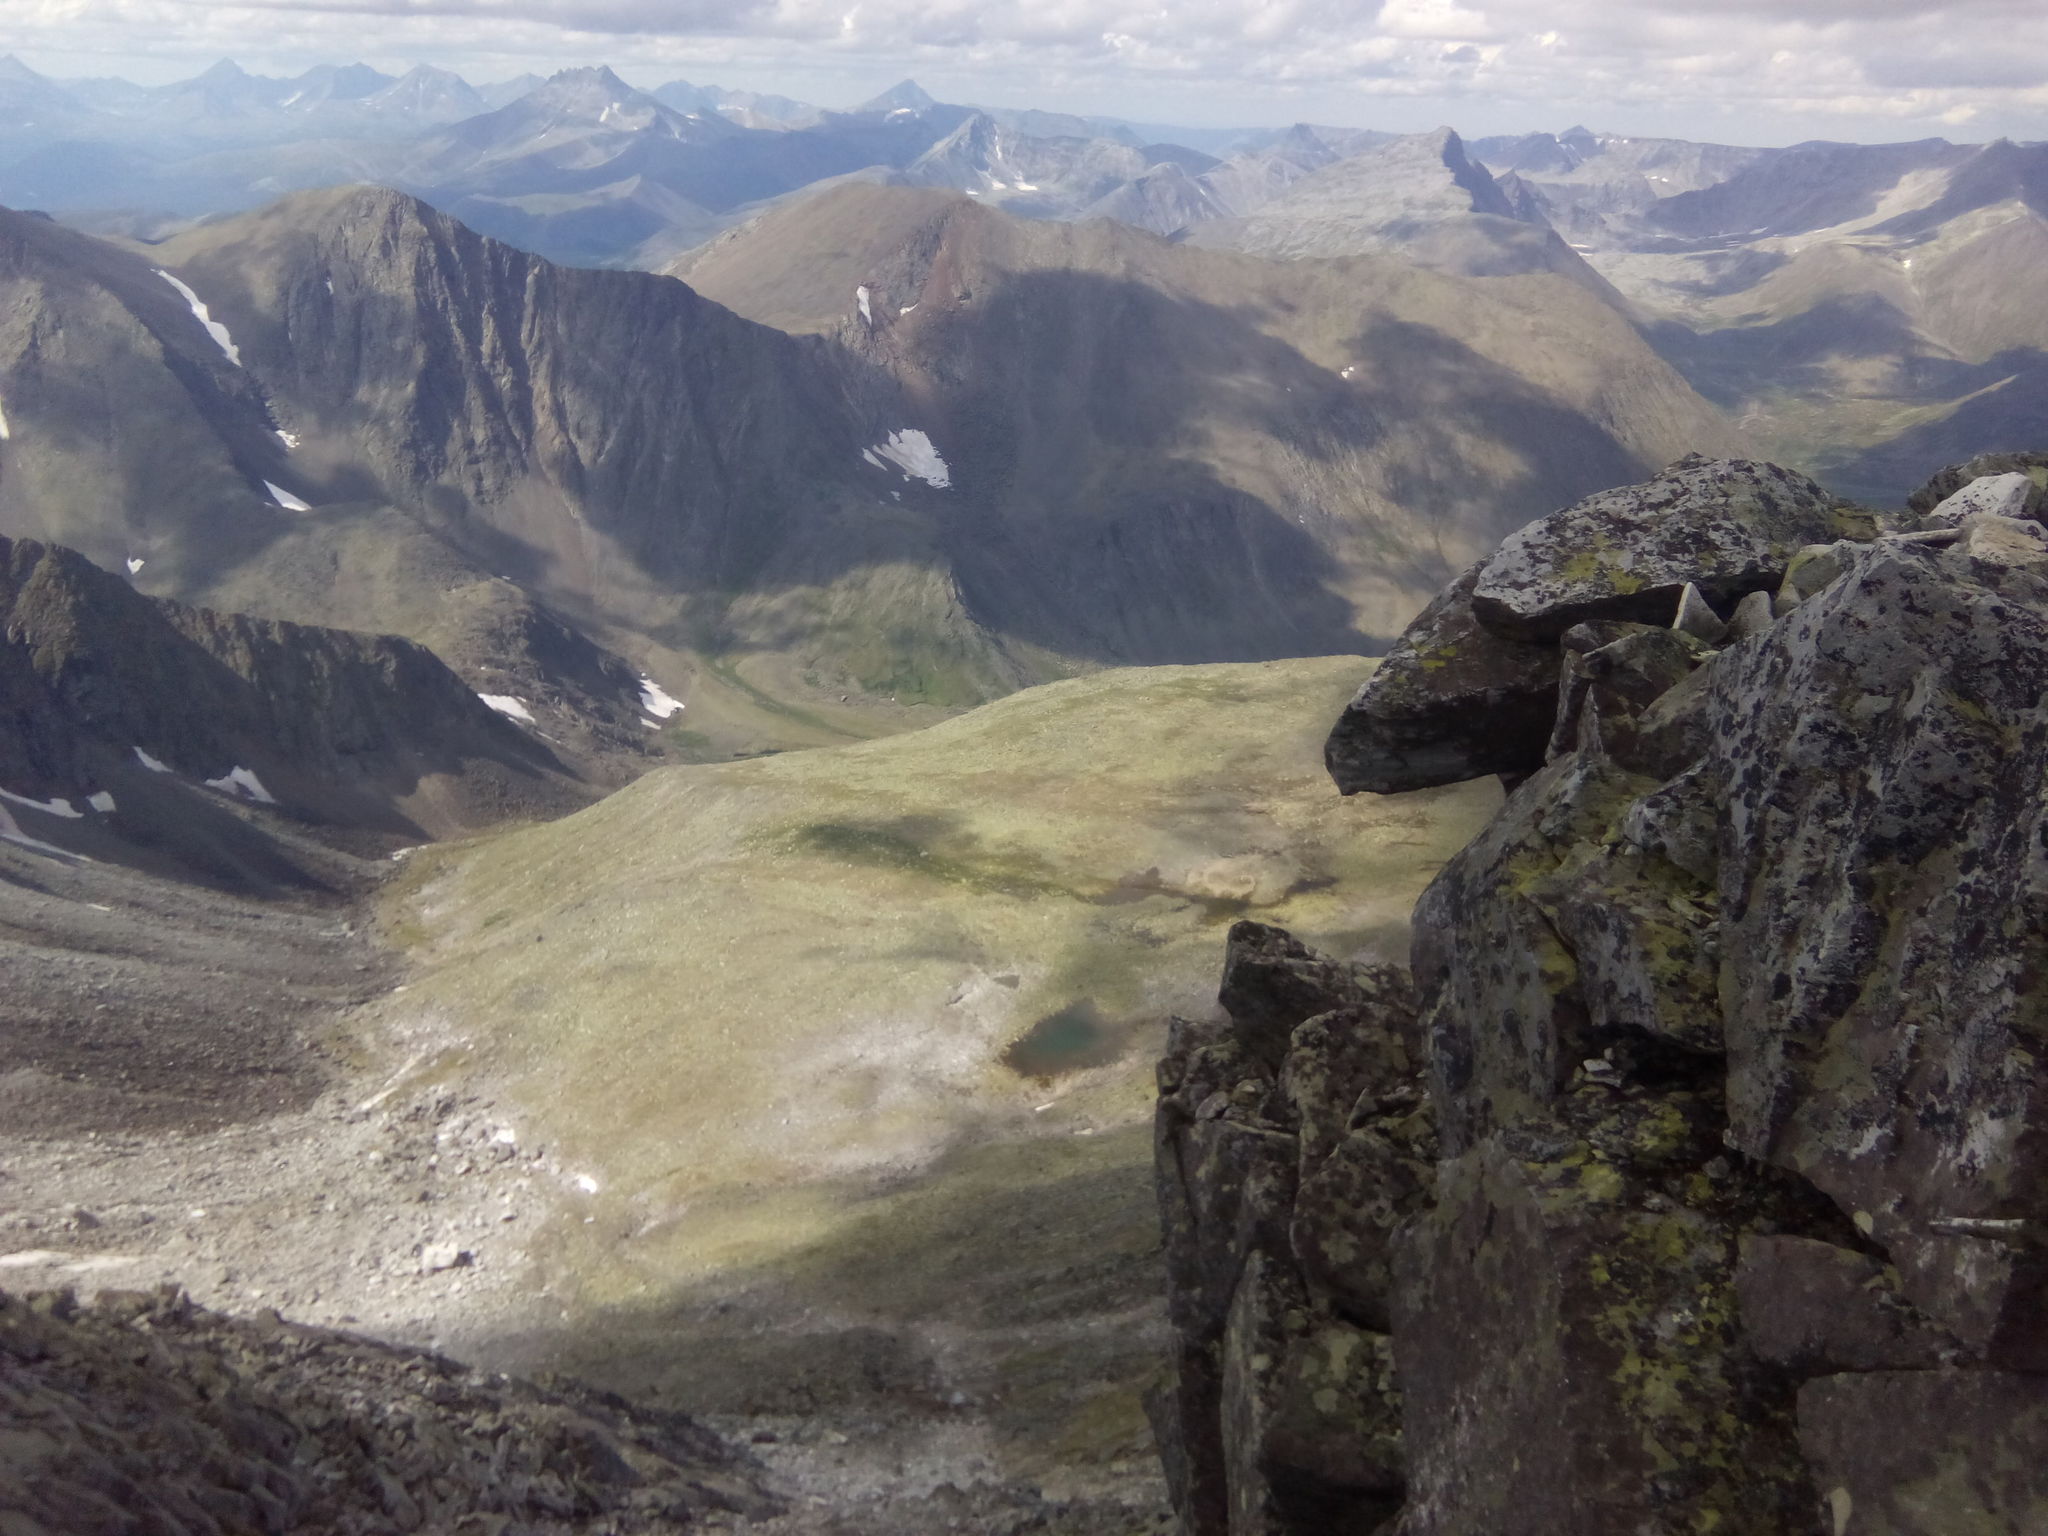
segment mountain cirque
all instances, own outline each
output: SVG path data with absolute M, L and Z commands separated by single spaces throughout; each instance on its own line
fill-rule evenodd
M 1418 902 L 1412 971 L 1336 962 L 1256 923 L 1232 930 L 1218 1025 L 1178 1022 L 1161 1075 L 1157 1146 L 1179 1364 L 1153 1409 L 1187 1531 L 1938 1533 L 2035 1529 L 2048 1516 L 2039 1150 L 2041 702 L 2048 676 L 2048 527 L 1982 512 L 1916 529 L 1872 522 L 1797 549 L 1718 486 L 1786 472 L 1704 464 L 1561 512 L 1522 536 L 1537 548 L 1597 518 L 1602 531 L 1503 634 L 1459 587 L 1469 647 L 1552 655 L 1559 727 L 1514 768 L 1520 788 Z M 1418 753 L 1427 681 L 1387 666 L 1340 721 L 1329 755 L 1342 788 L 1370 788 L 1397 761 L 1404 783 L 1486 771 L 1469 747 Z M 1676 609 L 1685 633 L 1648 623 L 1615 578 L 1658 552 L 1674 518 L 1740 520 L 1777 552 L 1704 603 L 1718 568 L 1699 558 Z M 1926 499 L 1993 483 L 1945 474 Z M 1384 690 L 1412 724 L 1381 726 Z M 1412 643 L 1436 645 L 1445 625 L 1429 617 Z

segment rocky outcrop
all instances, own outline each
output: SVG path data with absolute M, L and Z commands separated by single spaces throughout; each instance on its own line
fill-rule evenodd
M 8 1428 L 0 1437 L 0 1525 L 20 1536 L 97 1532 L 243 1533 L 322 1530 L 388 1536 L 417 1531 L 523 1531 L 538 1536 L 600 1530 L 632 1536 L 682 1530 L 709 1513 L 774 1514 L 778 1505 L 760 1486 L 760 1469 L 689 1418 L 558 1381 L 544 1387 L 462 1367 L 442 1357 L 265 1317 L 236 1320 L 198 1308 L 174 1288 L 159 1293 L 106 1293 L 85 1309 L 68 1292 L 0 1297 L 0 1392 Z
M 1557 708 L 1559 642 L 1568 657 L 1598 651 L 1620 637 L 1614 623 L 1672 629 L 1710 641 L 1720 637 L 1746 598 L 1776 591 L 1803 550 L 1877 531 L 1872 514 L 1839 503 L 1812 481 L 1776 466 L 1693 456 L 1676 463 L 1651 482 L 1595 494 L 1510 535 L 1495 553 L 1465 573 L 1413 622 L 1340 720 L 1328 743 L 1327 765 L 1343 792 L 1396 792 L 1496 773 L 1518 780 L 1543 765 L 1558 729 L 1576 727 L 1581 695 L 1595 672 L 1648 666 L 1669 684 L 1675 654 L 1653 660 L 1644 645 L 1669 652 L 1674 641 L 1632 642 L 1628 659 L 1617 652 L 1583 664 L 1569 660 L 1566 707 Z M 1654 680 L 1621 685 L 1638 697 Z
M 2048 1088 L 2040 1074 L 2048 951 L 2048 547 L 2033 521 L 1972 512 L 1959 525 L 1906 533 L 1807 495 L 1784 471 L 1693 465 L 1598 503 L 1665 514 L 1612 520 L 1578 566 L 1566 551 L 1588 527 L 1585 503 L 1527 531 L 1510 563 L 1531 579 L 1489 583 L 1487 564 L 1440 598 L 1494 648 L 1550 639 L 1553 719 L 1494 824 L 1446 866 L 1415 909 L 1411 1015 L 1387 976 L 1375 1004 L 1298 1025 L 1278 1061 L 1179 1024 L 1161 1077 L 1160 1162 L 1180 1344 L 1174 1451 L 1189 1532 L 1397 1531 L 1403 1535 L 1695 1532 L 1896 1536 L 2043 1528 L 2048 1504 Z M 1233 1358 L 1276 1359 L 1259 1306 L 1278 1306 L 1303 1341 L 1338 1323 L 1369 1334 L 1380 1406 L 1399 1401 L 1399 1451 L 1385 1416 L 1245 1443 L 1236 1426 L 1287 1421 L 1291 1367 L 1232 1372 Z M 1460 740 L 1461 672 L 1415 666 L 1390 689 L 1411 721 L 1444 718 L 1446 745 L 1433 762 L 1424 732 L 1390 743 L 1371 683 L 1333 733 L 1330 760 L 1342 788 L 1371 788 L 1397 754 L 1442 776 L 1499 770 Z M 1387 1127 L 1383 1076 L 1308 1063 L 1380 1061 L 1409 1051 L 1429 1132 L 1327 1202 L 1309 1198 Z M 1369 1448 L 1382 1501 L 1322 1525 L 1286 1498 Z M 1285 1086 L 1312 1074 L 1347 1111 L 1336 1152 Z M 1624 607 L 1613 572 L 1647 572 L 1670 603 L 1663 628 Z M 1235 1021 L 1281 999 L 1240 982 L 1226 1002 Z M 1487 625 L 1486 593 L 1520 604 L 1512 638 Z M 1340 962 L 1301 957 L 1289 974 L 1346 975 Z
M 1421 1202 L 1434 1152 L 1435 1133 L 1420 1082 L 1413 999 L 1399 969 L 1331 962 L 1272 927 L 1241 921 L 1229 933 L 1223 993 L 1229 1023 L 1212 1027 L 1176 1018 L 1160 1072 L 1157 1153 L 1172 1318 L 1178 1341 L 1173 1378 L 1149 1403 L 1184 1528 L 1191 1533 L 1371 1530 L 1400 1507 L 1400 1400 L 1392 1388 L 1390 1238 L 1397 1223 Z

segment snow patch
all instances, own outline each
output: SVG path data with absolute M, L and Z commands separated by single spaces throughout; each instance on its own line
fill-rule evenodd
M 530 724 L 536 724 L 535 718 L 528 707 L 517 697 L 479 693 L 478 697 L 491 709 L 510 718 Z
M 0 441 L 6 441 L 12 436 L 5 416 L 4 409 L 0 409 Z
M 211 318 L 208 308 L 190 287 L 176 277 L 161 269 L 155 269 L 160 276 L 183 296 L 192 312 L 232 365 L 241 366 L 238 348 L 233 342 L 227 327 Z
M 857 286 L 856 294 L 859 310 L 864 321 L 872 328 L 873 318 L 870 299 L 870 290 L 866 285 Z
M 17 804 L 35 809 L 50 815 L 66 819 L 82 819 L 83 813 L 77 810 L 68 799 L 54 798 L 48 801 L 39 801 L 0 789 L 0 798 Z
M 87 802 L 90 808 L 101 814 L 113 814 L 117 809 L 115 798 L 110 792 L 100 791 L 89 796 Z
M 862 456 L 864 461 L 877 468 L 886 468 L 885 462 L 871 449 L 863 449 Z
M 139 557 L 128 557 L 124 563 L 126 568 L 131 576 L 139 574 L 146 564 L 146 559 Z
M 1023 181 L 1019 181 L 1014 184 L 1016 190 L 1030 192 L 1034 192 L 1040 189 L 1038 185 Z
M 973 197 L 978 197 L 982 194 L 976 189 L 965 189 L 965 195 Z
M 1340 377 L 1347 380 L 1353 377 L 1356 370 L 1355 365 L 1348 365 L 1341 370 Z
M 285 99 L 280 105 L 281 108 L 288 108 L 301 100 L 305 94 L 302 90 Z
M 326 292 L 331 296 L 334 292 L 334 286 L 331 278 L 325 280 L 325 284 Z
M 992 189 L 997 190 L 1009 190 L 1009 184 L 1003 181 L 992 178 L 990 184 Z
M 900 315 L 906 315 L 915 310 L 919 306 L 915 303 L 900 307 Z M 5 433 L 0 433 L 1 436 Z
M 934 488 L 947 488 L 951 485 L 949 467 L 925 433 L 914 428 L 892 432 L 886 443 L 876 445 L 871 452 L 895 464 L 910 478 L 921 479 Z
M 914 109 L 906 108 L 900 108 L 890 111 L 887 115 L 888 118 L 893 119 L 908 116 L 912 116 L 916 115 Z
M 220 778 L 205 780 L 205 786 L 227 794 L 245 796 L 253 802 L 264 804 L 277 804 L 276 800 L 261 783 L 256 774 L 247 768 L 237 766 Z
M 312 511 L 310 504 L 266 479 L 263 484 L 277 505 L 284 510 L 293 511 Z
M 301 441 L 298 435 L 283 429 L 275 429 L 275 434 L 288 451 L 299 447 Z
M 138 746 L 133 749 L 136 757 L 145 768 L 155 773 L 168 773 L 172 772 L 168 765 L 154 757 Z
M 671 696 L 649 677 L 643 674 L 640 679 L 641 689 L 641 707 L 648 714 L 664 720 L 683 710 L 685 705 Z
M 599 1181 L 589 1173 L 575 1175 L 572 1181 L 575 1188 L 586 1194 L 596 1194 L 600 1188 Z

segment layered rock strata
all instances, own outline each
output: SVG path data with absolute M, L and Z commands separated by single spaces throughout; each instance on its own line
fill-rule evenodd
M 1159 1169 L 1179 1358 L 1154 1407 L 1184 1529 L 1193 1534 L 1383 1532 L 1409 1536 L 1613 1536 L 1689 1532 L 1914 1536 L 2048 1528 L 2048 882 L 2048 529 L 2029 518 L 1930 515 L 1973 481 L 1924 496 L 1925 529 L 1843 506 L 1783 470 L 1688 461 L 1649 485 L 1591 499 L 1525 531 L 1440 598 L 1336 726 L 1328 756 L 1344 790 L 1407 788 L 1499 771 L 1517 784 L 1492 826 L 1447 865 L 1416 907 L 1411 977 L 1319 957 L 1278 931 L 1239 925 L 1226 962 L 1228 1027 L 1176 1023 L 1161 1074 Z M 1472 717 L 1507 719 L 1498 679 L 1515 677 L 1533 707 L 1536 651 L 1548 658 L 1549 716 L 1525 718 L 1510 762 Z M 1458 653 L 1427 665 L 1447 633 Z

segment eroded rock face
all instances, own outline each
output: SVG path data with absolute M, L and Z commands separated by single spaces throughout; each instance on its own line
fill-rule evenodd
M 1261 1289 L 1205 1298 L 1216 1400 L 1231 1392 L 1230 1348 L 1267 1363 L 1252 1400 L 1284 1395 L 1272 1315 L 1333 1318 L 1385 1341 L 1400 1404 L 1399 1509 L 1384 1526 L 1322 1524 L 1270 1492 L 1300 1471 L 1346 1465 L 1323 1420 L 1314 1454 L 1273 1452 L 1275 1408 L 1257 1421 L 1253 1461 L 1232 1435 L 1255 1420 L 1212 1409 L 1212 1513 L 1190 1531 L 1386 1529 L 1408 1536 L 2011 1532 L 2048 1522 L 2048 1014 L 2048 546 L 2028 520 L 1974 513 L 1954 527 L 1892 534 L 1774 490 L 1774 508 L 1716 512 L 1691 543 L 1658 519 L 1612 522 L 1601 570 L 1663 572 L 1726 605 L 1716 572 L 1741 571 L 1740 622 L 1649 625 L 1611 608 L 1554 633 L 1554 709 L 1543 762 L 1428 889 L 1415 910 L 1412 1027 L 1382 1000 L 1297 1024 L 1285 1055 L 1227 1089 L 1213 1071 L 1202 1102 L 1261 1138 L 1263 1215 L 1248 1224 L 1226 1190 L 1179 1196 L 1237 1239 L 1233 1274 Z M 1161 1103 L 1162 1151 L 1201 1144 L 1200 1107 Z M 1443 598 L 1488 635 L 1486 568 Z M 1173 1264 L 1177 1289 L 1206 1262 L 1197 1221 Z M 1404 1101 L 1364 1085 L 1400 1081 L 1389 1041 L 1417 1058 Z M 1362 1445 L 1392 1457 L 1379 1420 L 1352 1414 Z M 1571 613 L 1561 580 L 1526 615 Z M 1752 465 L 1729 483 L 1797 485 Z M 1718 481 L 1696 464 L 1677 473 L 1694 488 Z M 1767 547 L 1771 559 L 1746 566 L 1728 552 Z M 1331 1108 L 1359 1088 L 1341 1134 Z

